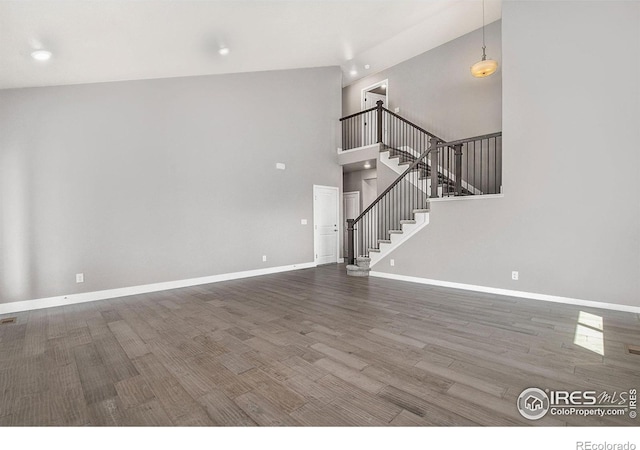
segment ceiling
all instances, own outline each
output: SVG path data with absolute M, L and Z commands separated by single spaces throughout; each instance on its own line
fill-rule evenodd
M 398 63 L 458 37 L 482 26 L 482 1 L 478 0 L 194 0 L 48 0 L 42 1 L 0 0 L 0 88 L 10 88 L 259 71 L 336 65 L 342 68 L 344 85 Z M 501 0 L 486 0 L 486 24 L 499 19 L 501 14 Z M 54 54 L 48 62 L 36 61 L 29 56 L 35 49 L 46 49 Z M 217 52 L 221 46 L 227 46 L 231 52 L 224 57 Z
M 377 159 L 373 158 L 373 159 L 365 161 L 361 161 L 342 165 L 343 173 L 348 173 L 352 172 L 372 169 L 376 169 L 377 165 Z M 367 162 L 370 167 L 364 167 Z

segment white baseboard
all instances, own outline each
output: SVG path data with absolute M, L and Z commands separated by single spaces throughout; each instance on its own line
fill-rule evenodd
M 521 291 L 460 283 L 444 281 L 380 272 L 371 271 L 369 275 L 376 277 L 416 283 L 487 293 L 515 297 L 581 306 L 636 313 L 640 314 L 640 307 L 615 304 L 565 297 Z
M 504 198 L 504 194 L 500 193 L 501 194 L 493 194 L 473 195 L 457 196 L 434 198 L 430 198 L 429 201 L 437 203 L 442 202 L 458 201 L 479 200 L 483 200 L 499 198 Z
M 359 147 L 350 149 L 348 150 L 343 150 L 342 148 L 338 147 L 337 149 L 337 153 L 340 154 L 347 154 L 370 149 L 377 147 L 381 146 L 380 145 L 379 143 L 374 143 L 376 144 L 371 144 L 364 146 Z
M 304 263 L 223 274 L 189 279 L 143 285 L 68 295 L 0 304 L 0 315 L 40 309 L 88 302 L 134 295 L 180 288 L 264 275 L 316 267 L 314 262 Z

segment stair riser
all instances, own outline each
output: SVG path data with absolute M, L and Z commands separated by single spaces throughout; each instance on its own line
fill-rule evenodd
M 363 271 L 355 271 L 347 270 L 347 274 L 348 276 L 359 277 L 368 277 L 369 275 L 369 270 Z
M 413 214 L 416 221 L 416 224 L 402 224 L 402 234 L 397 234 L 395 233 L 390 235 L 391 243 L 379 243 L 379 248 L 380 252 L 370 252 L 369 255 L 371 260 L 370 267 L 374 266 L 383 258 L 395 250 L 400 245 L 410 238 L 423 227 L 428 224 L 429 218 L 429 212 L 418 212 Z

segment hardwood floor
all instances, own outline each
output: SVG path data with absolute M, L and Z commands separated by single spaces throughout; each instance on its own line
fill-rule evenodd
M 233 425 L 378 426 L 475 425 L 638 425 L 640 421 L 622 417 L 549 416 L 533 423 L 519 416 L 515 402 L 523 388 L 620 390 L 640 387 L 640 356 L 626 353 L 625 344 L 640 345 L 640 320 L 637 314 L 592 309 L 369 278 L 349 278 L 343 266 L 332 266 L 16 314 L 17 323 L 0 325 L 0 426 L 51 425 Z M 604 356 L 573 343 L 580 311 L 602 317 L 604 328 Z

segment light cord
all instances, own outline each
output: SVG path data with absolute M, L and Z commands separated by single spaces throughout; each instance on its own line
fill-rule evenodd
M 483 45 L 482 49 L 483 49 L 482 61 L 486 60 L 486 54 L 485 33 L 485 0 L 482 0 L 482 11 L 483 9 L 482 20 L 483 24 L 482 29 L 483 41 Z

